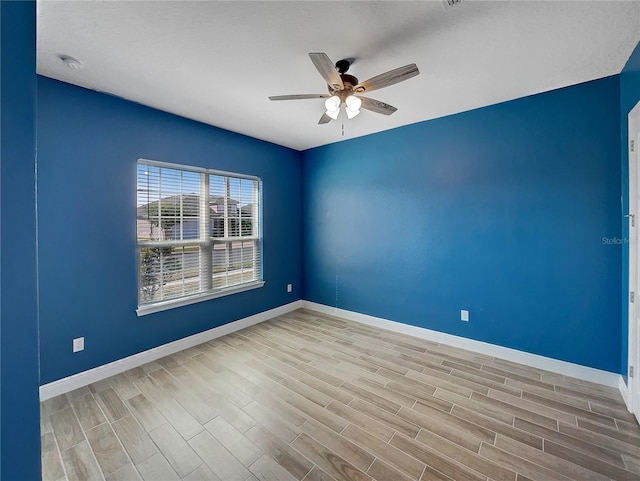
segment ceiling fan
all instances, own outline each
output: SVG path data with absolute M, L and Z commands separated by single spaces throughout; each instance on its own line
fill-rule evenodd
M 388 71 L 362 82 L 352 75 L 346 74 L 353 60 L 346 59 L 340 60 L 334 64 L 325 53 L 309 53 L 310 58 L 318 71 L 327 83 L 329 94 L 302 94 L 275 96 L 268 97 L 271 101 L 282 100 L 320 99 L 325 99 L 325 111 L 318 123 L 322 125 L 338 118 L 342 105 L 344 105 L 347 116 L 349 120 L 359 114 L 361 108 L 377 113 L 387 115 L 393 114 L 397 109 L 389 104 L 373 99 L 359 95 L 392 85 L 416 76 L 420 73 L 416 65 L 411 64 Z

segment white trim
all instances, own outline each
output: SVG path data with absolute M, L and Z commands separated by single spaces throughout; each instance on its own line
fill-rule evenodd
M 168 162 L 154 160 L 142 158 L 137 158 L 137 165 L 147 165 L 147 166 L 187 171 L 199 173 L 206 173 L 214 175 L 241 178 L 251 180 L 261 181 L 261 179 L 256 176 L 239 173 L 224 171 L 207 168 Z
M 217 298 L 254 289 L 263 287 L 266 281 L 258 280 L 251 282 L 219 289 L 197 294 L 192 296 L 184 297 L 152 304 L 140 306 L 136 311 L 138 317 L 175 308 L 184 306 Z
M 635 345 L 639 336 L 637 331 L 640 327 L 637 320 L 638 316 L 638 305 L 640 299 L 636 299 L 635 303 L 630 302 L 629 292 L 634 291 L 637 297 L 640 291 L 638 279 L 639 274 L 637 265 L 639 252 L 638 247 L 638 231 L 640 227 L 637 223 L 635 227 L 629 225 L 628 260 L 628 291 L 627 295 L 628 309 L 628 315 L 627 324 L 628 328 L 627 339 L 627 373 L 631 373 L 632 365 L 637 372 L 640 368 L 640 346 Z M 629 200 L 628 213 L 636 216 L 628 218 L 640 222 L 637 199 L 639 179 L 638 150 L 640 146 L 636 145 L 632 153 L 631 148 L 631 141 L 638 141 L 638 132 L 640 128 L 640 102 L 638 102 L 628 114 L 628 137 L 627 141 L 628 163 L 628 190 Z M 640 390 L 637 385 L 637 379 L 627 375 L 627 383 L 625 383 L 625 402 L 629 411 L 635 414 L 636 418 L 640 421 Z
M 396 332 L 456 347 L 545 370 L 612 387 L 619 388 L 622 377 L 618 374 L 525 352 L 488 343 L 393 321 L 308 301 L 302 301 L 302 307 L 349 320 Z
M 112 376 L 133 368 L 199 344 L 237 331 L 281 315 L 286 314 L 302 307 L 302 301 L 298 300 L 282 306 L 272 309 L 190 336 L 156 347 L 98 367 L 40 386 L 40 400 L 42 401 Z
M 628 387 L 624 380 L 625 379 L 621 376 L 620 376 L 618 388 L 629 412 L 632 412 L 630 403 Z

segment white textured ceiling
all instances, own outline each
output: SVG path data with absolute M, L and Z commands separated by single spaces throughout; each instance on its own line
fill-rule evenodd
M 152 107 L 299 150 L 373 133 L 619 73 L 640 38 L 640 1 L 464 1 L 450 8 L 440 1 L 398 2 L 226 1 L 38 1 L 37 70 L 39 74 L 95 90 L 107 92 Z M 349 72 L 362 80 L 397 67 L 416 62 L 422 75 L 372 93 L 371 97 L 399 108 L 391 117 L 365 111 L 353 119 L 344 121 L 344 138 L 339 120 L 322 126 L 317 123 L 324 110 L 322 100 L 268 101 L 270 95 L 326 92 L 326 84 L 310 61 L 307 52 L 326 52 L 334 62 L 343 58 L 356 58 Z M 84 64 L 84 70 L 73 70 L 63 65 L 59 55 L 73 56 Z

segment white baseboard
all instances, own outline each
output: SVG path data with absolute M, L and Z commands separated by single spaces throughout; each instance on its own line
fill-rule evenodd
M 627 408 L 629 412 L 633 412 L 632 411 L 630 404 L 629 393 L 628 387 L 624 380 L 622 376 L 620 376 L 619 383 L 618 387 Z
M 272 309 L 190 336 L 159 346 L 95 368 L 40 386 L 40 400 L 42 401 L 112 376 L 133 368 L 205 342 L 234 332 L 295 310 L 301 308 L 303 301 L 299 300 L 288 304 Z
M 624 383 L 620 374 L 610 372 L 538 355 L 496 345 L 406 324 L 308 301 L 302 301 L 303 308 L 312 310 L 376 327 L 452 346 L 549 371 L 619 389 Z
M 299 300 L 294 302 L 266 311 L 184 338 L 133 355 L 47 384 L 40 386 L 40 400 L 42 401 L 109 377 L 177 352 L 290 312 L 300 308 L 304 308 L 384 329 L 412 336 L 527 365 L 541 369 L 608 386 L 618 388 L 625 402 L 628 403 L 627 388 L 621 375 L 614 373 L 487 343 L 363 314 L 308 301 Z

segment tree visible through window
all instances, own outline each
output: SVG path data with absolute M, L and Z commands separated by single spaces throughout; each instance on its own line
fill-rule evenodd
M 137 208 L 138 300 L 139 308 L 182 298 L 213 296 L 234 291 L 262 280 L 260 257 L 260 179 L 253 177 L 139 159 L 137 171 Z

